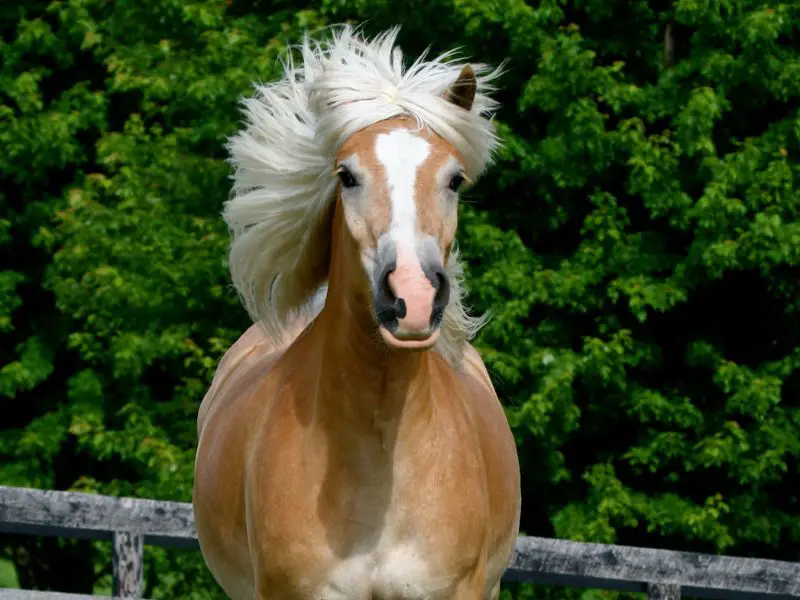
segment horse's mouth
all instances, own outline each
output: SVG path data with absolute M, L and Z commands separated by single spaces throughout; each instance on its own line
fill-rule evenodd
M 413 331 L 413 332 L 397 330 L 393 331 L 381 323 L 379 329 L 381 336 L 387 345 L 395 349 L 414 350 L 426 350 L 434 346 L 440 335 L 440 330 L 438 327 L 430 328 L 426 331 Z

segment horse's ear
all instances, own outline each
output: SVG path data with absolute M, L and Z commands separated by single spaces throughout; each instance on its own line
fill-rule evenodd
M 458 77 L 455 81 L 444 94 L 445 98 L 450 102 L 468 111 L 471 110 L 477 90 L 477 82 L 475 73 L 471 65 L 467 64 L 462 69 Z

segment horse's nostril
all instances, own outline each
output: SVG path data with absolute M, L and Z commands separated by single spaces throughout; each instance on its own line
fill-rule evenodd
M 386 266 L 383 271 L 379 279 L 377 292 L 374 299 L 374 303 L 375 311 L 379 321 L 385 325 L 396 325 L 397 319 L 401 319 L 405 317 L 406 311 L 406 306 L 404 300 L 396 297 L 389 282 L 389 276 L 394 270 L 394 264 Z
M 434 284 L 435 293 L 435 297 L 434 301 L 440 301 L 443 295 L 447 293 L 449 288 L 447 280 L 445 275 L 443 271 L 437 271 L 436 274 Z
M 402 319 L 406 317 L 407 313 L 407 308 L 405 300 L 402 298 L 397 298 L 395 302 L 394 311 L 395 309 L 395 314 L 398 319 Z
M 439 326 L 443 318 L 445 309 L 449 302 L 450 292 L 450 285 L 443 267 L 439 266 L 433 269 L 433 273 L 429 278 L 435 290 L 432 313 L 430 322 L 433 327 Z
M 389 300 L 395 298 L 394 293 L 391 286 L 389 282 L 389 278 L 390 274 L 395 270 L 393 269 L 386 269 L 381 280 L 380 285 L 380 290 L 381 296 L 385 299 Z

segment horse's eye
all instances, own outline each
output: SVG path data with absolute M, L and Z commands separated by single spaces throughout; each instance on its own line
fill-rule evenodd
M 451 179 L 449 185 L 449 189 L 453 191 L 453 192 L 457 192 L 460 187 L 463 183 L 465 179 L 462 175 L 458 174 Z
M 351 188 L 356 187 L 358 183 L 352 174 L 345 167 L 341 167 L 337 173 L 343 187 L 347 188 Z

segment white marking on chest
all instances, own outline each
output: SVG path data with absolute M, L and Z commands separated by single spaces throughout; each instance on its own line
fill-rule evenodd
M 386 173 L 391 205 L 391 216 L 390 234 L 395 242 L 406 242 L 410 247 L 414 247 L 417 214 L 415 192 L 418 169 L 430 155 L 430 143 L 402 128 L 376 137 L 375 151 L 376 157 L 384 167 Z
M 405 600 L 418 600 L 435 597 L 448 587 L 432 577 L 429 571 L 428 562 L 420 555 L 416 546 L 408 542 L 387 548 L 381 547 L 343 560 L 328 574 L 327 581 L 316 597 L 320 600 L 351 600 L 355 598 L 373 598 Z

